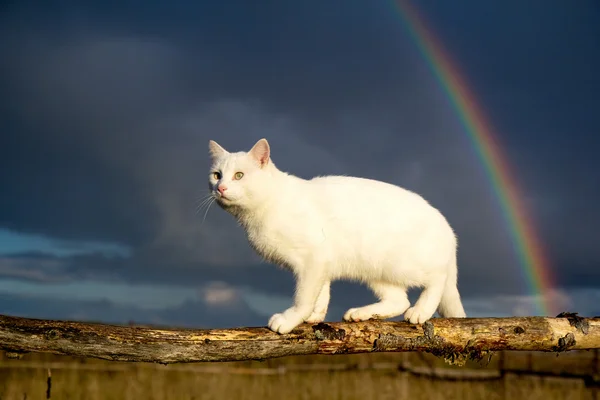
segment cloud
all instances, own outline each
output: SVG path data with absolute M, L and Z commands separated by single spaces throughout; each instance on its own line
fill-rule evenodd
M 583 316 L 597 316 L 600 310 L 599 304 L 600 296 L 600 290 L 597 288 L 592 289 L 588 288 L 569 288 L 569 290 L 559 289 L 552 289 L 548 290 L 542 295 L 505 295 L 475 296 L 466 298 L 464 301 L 465 308 L 470 311 L 470 316 L 478 317 L 491 316 L 525 316 L 536 315 L 539 303 L 542 298 L 554 305 L 561 312 L 576 312 Z M 556 315 L 546 315 L 553 317 Z
M 25 234 L 14 232 L 0 228 L 0 255 L 22 254 L 27 252 L 49 254 L 59 257 L 96 253 L 110 257 L 114 256 L 121 257 L 127 257 L 129 254 L 129 248 L 111 243 L 81 241 L 73 240 L 59 240 L 39 235 Z
M 52 319 L 66 319 L 86 321 L 98 321 L 108 323 L 126 324 L 131 323 L 178 327 L 213 328 L 220 328 L 240 326 L 264 326 L 266 322 L 264 318 L 250 309 L 242 298 L 237 296 L 231 298 L 225 302 L 215 302 L 205 298 L 188 298 L 177 304 L 168 305 L 163 307 L 145 307 L 141 304 L 124 303 L 116 299 L 104 298 L 98 299 L 82 297 L 57 296 L 47 292 L 30 295 L 0 292 L 0 314 L 11 315 L 33 318 Z M 153 294 L 160 296 L 160 291 Z
M 19 279 L 36 282 L 57 282 L 71 280 L 68 276 L 64 274 L 63 268 L 64 264 L 62 260 L 51 257 L 45 257 L 33 254 L 10 257 L 4 256 L 0 257 L 0 277 L 12 279 Z
M 214 205 L 206 214 L 196 214 L 196 201 L 206 195 L 207 141 L 212 138 L 230 150 L 248 149 L 261 136 L 270 140 L 274 162 L 282 169 L 303 177 L 328 174 L 358 175 L 392 182 L 419 192 L 447 216 L 459 237 L 459 284 L 463 297 L 481 299 L 488 295 L 502 306 L 491 304 L 488 311 L 527 309 L 533 302 L 519 297 L 528 290 L 506 223 L 485 172 L 461 123 L 396 19 L 378 5 L 363 9 L 356 4 L 332 13 L 335 2 L 311 6 L 270 4 L 258 15 L 251 13 L 255 27 L 247 31 L 248 6 L 242 2 L 226 14 L 222 5 L 191 5 L 183 15 L 178 7 L 107 6 L 94 3 L 68 5 L 72 18 L 44 18 L 45 24 L 33 24 L 41 10 L 36 6 L 14 5 L 0 18 L 1 87 L 5 94 L 0 107 L 0 165 L 0 227 L 19 233 L 45 237 L 53 243 L 28 247 L 0 260 L 0 276 L 23 281 L 122 283 L 141 286 L 159 283 L 176 287 L 202 287 L 205 302 L 219 304 L 238 301 L 243 292 L 256 313 L 264 314 L 270 300 L 280 306 L 293 294 L 293 277 L 264 263 L 252 252 L 235 220 Z M 595 164 L 581 166 L 563 149 L 576 147 L 578 154 L 594 147 L 590 140 L 577 144 L 559 143 L 559 152 L 548 150 L 556 136 L 530 113 L 532 91 L 519 84 L 518 104 L 527 110 L 527 118 L 506 105 L 512 94 L 496 91 L 506 86 L 490 79 L 476 91 L 504 101 L 501 111 L 490 108 L 509 162 L 514 166 L 533 220 L 539 228 L 560 285 L 572 298 L 574 289 L 597 282 L 600 254 L 593 238 L 599 215 L 590 199 L 598 196 L 592 179 L 575 179 L 595 169 Z M 340 284 L 332 313 L 351 306 L 348 300 L 373 301 L 366 290 Z M 85 247 L 83 243 L 109 244 L 127 251 L 108 258 L 97 246 Z M 62 243 L 85 251 L 54 258 Z M 530 126 L 545 134 L 544 139 L 522 139 Z M 192 317 L 193 300 L 180 314 Z M 223 18 L 240 22 L 225 25 Z
M 235 289 L 226 283 L 216 281 L 218 282 L 211 282 L 207 285 L 201 289 L 200 293 L 201 297 L 205 303 L 218 306 L 219 305 L 228 305 L 238 300 L 239 295 Z

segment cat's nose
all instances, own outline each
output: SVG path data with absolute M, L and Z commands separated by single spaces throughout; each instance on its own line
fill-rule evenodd
M 217 189 L 222 196 L 227 189 L 227 187 L 223 185 L 219 185 Z

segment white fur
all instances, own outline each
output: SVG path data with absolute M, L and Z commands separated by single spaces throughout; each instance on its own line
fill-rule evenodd
M 268 261 L 291 270 L 296 276 L 296 292 L 293 306 L 269 319 L 270 330 L 286 334 L 303 322 L 317 323 L 324 320 L 329 302 L 331 281 L 342 278 L 360 281 L 368 285 L 381 301 L 373 304 L 348 310 L 343 317 L 348 321 L 359 321 L 374 318 L 389 318 L 404 314 L 405 319 L 414 324 L 422 323 L 431 318 L 436 310 L 444 317 L 466 317 L 457 287 L 456 239 L 452 229 L 441 213 L 417 194 L 393 185 L 374 180 L 340 176 L 328 176 L 305 180 L 278 170 L 270 159 L 270 149 L 266 140 L 261 138 L 249 152 L 230 153 L 213 141 L 208 142 L 213 163 L 209 177 L 209 186 L 219 205 L 234 216 L 244 228 L 251 246 Z M 405 292 L 410 287 L 425 288 L 412 308 Z M 219 184 L 226 187 L 222 197 L 217 188 Z M 244 173 L 242 179 L 234 179 L 237 172 Z M 216 180 L 214 172 L 221 174 Z

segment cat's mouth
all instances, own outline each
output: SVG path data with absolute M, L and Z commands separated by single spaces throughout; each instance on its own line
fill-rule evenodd
M 222 205 L 230 205 L 232 202 L 232 200 L 226 196 L 222 194 L 216 194 L 216 202 Z

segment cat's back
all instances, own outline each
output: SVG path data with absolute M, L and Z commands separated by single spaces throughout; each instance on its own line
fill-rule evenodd
M 358 203 L 366 201 L 370 204 L 379 204 L 392 203 L 396 205 L 413 203 L 415 204 L 428 205 L 424 198 L 413 192 L 393 184 L 368 178 L 345 176 L 320 176 L 312 179 L 309 183 L 316 195 L 327 201 L 339 201 L 347 204 Z
M 338 224 L 350 227 L 367 227 L 375 229 L 389 226 L 396 230 L 401 224 L 405 227 L 417 225 L 427 226 L 431 223 L 446 225 L 446 220 L 438 210 L 429 204 L 423 197 L 416 193 L 396 185 L 372 179 L 346 176 L 325 176 L 314 178 L 309 183 L 316 212 L 324 219 L 334 221 Z

